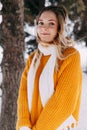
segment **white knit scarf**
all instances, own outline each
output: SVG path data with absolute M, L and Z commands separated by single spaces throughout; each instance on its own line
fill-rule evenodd
M 43 107 L 44 107 L 47 102 L 52 95 L 54 91 L 54 70 L 56 62 L 57 54 L 57 49 L 54 44 L 53 46 L 52 44 L 48 46 L 45 46 L 40 43 L 38 46 L 38 48 L 42 54 L 46 56 L 50 55 L 50 56 L 43 70 L 42 71 L 41 75 L 40 73 L 39 84 L 39 91 L 41 99 L 41 100 Z M 28 83 L 27 81 L 28 89 L 28 102 L 29 110 L 31 111 L 32 104 L 32 100 L 34 88 L 34 83 L 37 70 L 39 66 L 41 57 L 42 55 L 38 58 L 36 64 L 35 62 L 36 56 L 36 54 L 35 54 L 32 60 L 32 61 L 28 74 L 28 81 L 27 79 Z M 35 67 L 34 64 L 34 62 L 35 63 Z

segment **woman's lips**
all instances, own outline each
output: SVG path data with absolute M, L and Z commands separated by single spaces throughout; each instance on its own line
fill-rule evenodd
M 41 35 L 51 35 L 48 33 L 41 33 Z

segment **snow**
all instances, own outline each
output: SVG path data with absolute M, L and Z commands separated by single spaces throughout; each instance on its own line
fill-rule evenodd
M 86 44 L 83 40 L 82 42 L 75 46 L 80 53 L 81 59 L 81 63 L 82 69 L 85 73 L 85 70 L 87 73 L 87 47 L 84 45 Z
M 0 65 L 3 57 L 3 50 L 1 46 L 0 47 Z M 2 78 L 1 68 L 1 66 L 0 69 L 0 84 L 1 86 Z
M 2 22 L 2 15 L 0 15 L 0 25 Z
M 48 6 L 52 5 L 50 4 L 52 3 L 48 1 L 50 0 L 45 0 L 45 7 Z
M 2 22 L 2 15 L 0 13 L 0 25 Z M 1 11 L 3 6 L 1 2 L 0 3 L 0 11 Z
M 30 35 L 35 36 L 36 34 L 36 26 L 31 26 L 27 23 L 25 23 L 24 27 L 24 31 L 30 34 Z
M 0 11 L 1 11 L 3 6 L 1 2 L 0 3 Z
M 74 25 L 75 23 L 72 21 L 71 21 L 69 17 L 67 17 L 65 27 L 65 35 L 71 36 L 74 40 L 73 36 L 75 35 L 72 34 Z
M 3 49 L 0 45 L 0 65 L 2 60 L 3 54 Z
M 80 113 L 80 115 L 78 129 L 76 130 L 87 130 L 87 122 L 86 124 L 87 120 L 87 74 L 85 73 L 83 73 L 83 79 L 82 92 L 81 106 Z

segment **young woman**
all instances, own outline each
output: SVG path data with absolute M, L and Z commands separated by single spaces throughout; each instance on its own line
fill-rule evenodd
M 82 85 L 82 72 L 80 62 L 80 57 L 79 53 L 72 45 L 72 41 L 65 37 L 64 32 L 64 25 L 66 20 L 67 14 L 66 10 L 64 6 L 60 5 L 61 6 L 52 6 L 44 7 L 37 17 L 37 33 L 38 49 L 29 56 L 27 63 L 22 75 L 19 92 L 18 101 L 18 118 L 16 128 L 16 130 L 75 130 L 76 127 L 78 122 L 80 104 Z

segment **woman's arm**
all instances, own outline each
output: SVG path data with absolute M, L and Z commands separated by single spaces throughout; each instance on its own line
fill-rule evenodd
M 31 128 L 30 114 L 29 111 L 28 106 L 27 91 L 27 75 L 29 68 L 30 64 L 30 60 L 29 58 L 26 64 L 26 66 L 22 74 L 20 85 L 18 98 L 17 105 L 18 106 L 17 111 L 18 118 L 17 123 L 16 130 L 20 130 L 20 128 L 23 129 L 20 127 L 24 127 L 25 126 Z
M 42 112 L 35 125 L 36 126 L 33 126 L 32 130 L 55 130 L 60 127 L 60 126 L 73 112 L 77 103 L 78 98 L 81 90 L 81 70 L 80 61 L 80 57 L 78 52 L 76 52 L 76 53 L 66 59 L 63 63 L 60 69 L 58 76 L 58 83 L 56 87 L 56 89 L 54 93 L 44 108 Z

